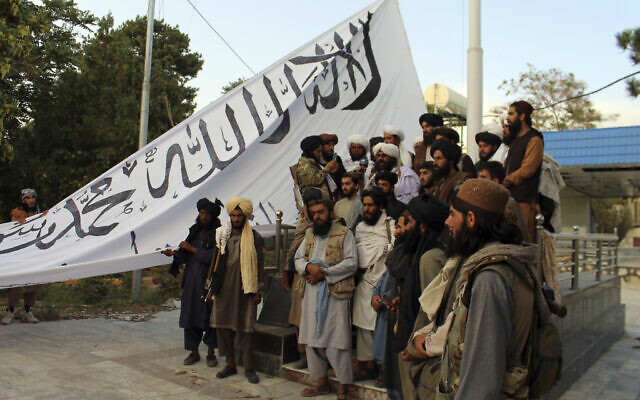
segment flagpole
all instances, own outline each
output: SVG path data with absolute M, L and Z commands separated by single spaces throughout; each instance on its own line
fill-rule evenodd
M 150 87 L 150 81 L 152 57 L 153 36 L 154 16 L 154 12 L 155 0 L 149 0 L 147 19 L 146 44 L 145 56 L 144 73 L 142 88 L 141 105 L 139 129 L 139 150 L 147 144 L 148 130 L 149 107 Z M 132 297 L 137 299 L 140 295 L 141 287 L 141 277 L 142 269 L 133 270 L 132 283 Z
M 467 75 L 467 142 L 466 140 L 467 153 L 474 161 L 478 161 L 478 147 L 475 141 L 475 135 L 482 129 L 483 87 L 483 51 L 481 45 L 481 0 L 469 0 L 469 45 L 467 53 L 468 60 Z

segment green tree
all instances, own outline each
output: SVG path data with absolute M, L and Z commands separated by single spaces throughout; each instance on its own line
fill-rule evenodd
M 640 63 L 640 27 L 636 27 L 638 28 L 625 30 L 616 34 L 617 45 L 623 50 L 629 52 L 629 56 L 631 61 L 634 66 L 638 66 Z M 638 97 L 640 94 L 640 79 L 634 78 L 630 78 L 626 81 L 627 85 L 627 89 L 631 97 Z
M 22 135 L 14 143 L 16 156 L 10 166 L 15 182 L 9 191 L 15 194 L 22 182 L 28 182 L 39 190 L 41 197 L 53 203 L 76 190 L 137 150 L 141 93 L 144 65 L 146 18 L 140 17 L 114 28 L 113 19 L 110 15 L 99 20 L 97 32 L 82 42 L 82 53 L 78 60 L 77 68 L 64 71 L 59 77 L 46 105 L 35 110 L 33 123 L 23 129 Z M 194 101 L 197 90 L 186 84 L 201 70 L 203 62 L 200 55 L 190 51 L 188 35 L 160 21 L 154 23 L 153 53 L 149 113 L 149 142 L 191 114 L 195 107 Z
M 222 89 L 221 94 L 225 94 L 232 90 L 236 87 L 240 85 L 245 82 L 246 79 L 244 77 L 240 77 L 234 81 L 229 82 L 228 84 L 222 87 Z
M 12 156 L 11 139 L 19 135 L 20 129 L 32 120 L 32 113 L 38 106 L 37 101 L 46 102 L 48 93 L 61 72 L 73 67 L 79 44 L 75 39 L 79 28 L 87 28 L 94 23 L 95 18 L 87 12 L 77 9 L 72 0 L 43 0 L 41 5 L 25 0 L 0 0 L 0 133 L 0 161 L 5 161 Z
M 627 232 L 631 228 L 633 219 L 631 210 L 626 201 L 622 199 L 604 198 L 606 199 L 591 199 L 592 208 L 597 224 L 597 233 L 613 233 L 615 228 L 617 228 L 618 236 L 621 240 L 625 237 Z
M 573 73 L 566 73 L 556 68 L 545 71 L 538 70 L 532 64 L 527 64 L 528 70 L 522 73 L 515 79 L 504 80 L 497 88 L 505 92 L 506 96 L 511 97 L 515 100 L 527 100 L 536 110 L 532 115 L 533 126 L 542 131 L 577 129 L 587 129 L 596 127 L 596 123 L 616 117 L 612 116 L 605 117 L 593 107 L 591 100 L 587 97 L 582 97 L 543 109 L 540 108 L 583 94 L 587 86 L 585 82 L 577 80 Z M 494 107 L 491 112 L 497 114 L 506 113 L 508 105 Z

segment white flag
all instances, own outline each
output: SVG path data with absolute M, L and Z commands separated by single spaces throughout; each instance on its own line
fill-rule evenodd
M 407 134 L 407 142 L 421 134 L 418 119 L 425 107 L 396 0 L 380 0 L 306 44 L 190 117 L 52 208 L 46 216 L 40 215 L 29 218 L 23 226 L 13 223 L 0 225 L 0 287 L 27 285 L 109 274 L 169 263 L 170 259 L 159 253 L 162 248 L 178 245 L 197 216 L 196 201 L 204 197 L 226 201 L 233 196 L 249 197 L 254 203 L 253 224 L 274 223 L 276 210 L 284 211 L 284 222 L 295 223 L 296 212 L 289 166 L 296 163 L 301 153 L 299 145 L 303 137 L 332 132 L 341 139 L 336 151 L 348 157 L 345 142 L 349 135 L 382 136 L 382 126 L 393 123 Z

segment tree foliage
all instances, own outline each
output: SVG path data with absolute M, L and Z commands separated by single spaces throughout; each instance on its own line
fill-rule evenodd
M 58 75 L 63 71 L 73 67 L 79 44 L 76 40 L 77 28 L 87 28 L 95 22 L 95 18 L 89 13 L 77 9 L 71 0 L 43 0 L 41 5 L 25 0 L 0 0 L 0 133 L 0 160 L 10 159 L 12 154 L 11 139 L 16 136 L 21 128 L 32 120 L 32 113 L 38 106 L 37 102 L 46 102 L 49 93 Z
M 244 77 L 240 77 L 234 81 L 229 82 L 228 84 L 222 87 L 222 89 L 221 94 L 225 94 L 232 90 L 236 87 L 240 85 L 245 82 L 246 79 Z
M 629 57 L 633 65 L 636 66 L 640 65 L 640 27 L 636 27 L 638 28 L 625 30 L 616 34 L 617 45 L 623 50 L 629 52 Z M 638 97 L 640 94 L 640 79 L 636 78 L 630 78 L 626 81 L 627 85 L 627 89 L 631 97 Z
M 497 88 L 505 92 L 506 96 L 511 97 L 513 101 L 520 100 L 526 100 L 536 109 L 532 115 L 533 126 L 542 131 L 577 129 L 587 129 L 596 127 L 596 123 L 615 117 L 613 116 L 605 117 L 593 107 L 591 100 L 587 97 L 582 97 L 543 109 L 540 108 L 583 94 L 587 86 L 585 82 L 577 80 L 573 73 L 567 73 L 555 68 L 544 71 L 538 70 L 532 64 L 527 64 L 528 70 L 522 73 L 515 79 L 504 80 Z M 494 107 L 491 111 L 497 114 L 506 113 L 508 105 Z
M 82 43 L 75 67 L 60 71 L 45 103 L 33 110 L 33 121 L 22 128 L 20 134 L 12 140 L 16 156 L 2 172 L 3 176 L 10 171 L 11 178 L 2 195 L 15 198 L 20 188 L 26 186 L 35 187 L 43 198 L 52 203 L 70 194 L 137 150 L 145 48 L 146 18 L 139 17 L 114 28 L 113 18 L 109 15 L 100 20 L 95 34 L 85 38 Z M 156 20 L 154 27 L 148 136 L 151 141 L 191 114 L 195 108 L 194 99 L 198 90 L 187 85 L 201 69 L 203 61 L 199 54 L 189 51 L 189 37 L 175 28 Z
M 631 210 L 626 201 L 622 199 L 592 199 L 592 208 L 597 224 L 597 233 L 613 233 L 615 228 L 617 228 L 618 237 L 622 240 L 630 228 L 631 228 L 633 219 Z

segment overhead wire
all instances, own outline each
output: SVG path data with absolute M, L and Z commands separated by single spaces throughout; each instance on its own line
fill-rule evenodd
M 195 11 L 203 20 L 209 27 L 223 42 L 233 53 L 251 72 L 251 73 L 255 75 L 255 72 L 236 51 L 222 36 L 212 25 L 200 11 L 196 7 L 190 0 L 186 0 L 191 6 Z
M 555 106 L 559 104 L 580 98 L 594 94 L 603 90 L 617 83 L 635 75 L 640 73 L 640 71 L 636 71 L 636 72 L 629 74 L 614 81 L 600 88 L 593 91 L 575 96 L 565 99 L 556 102 L 545 106 L 534 109 L 535 110 L 541 110 Z

